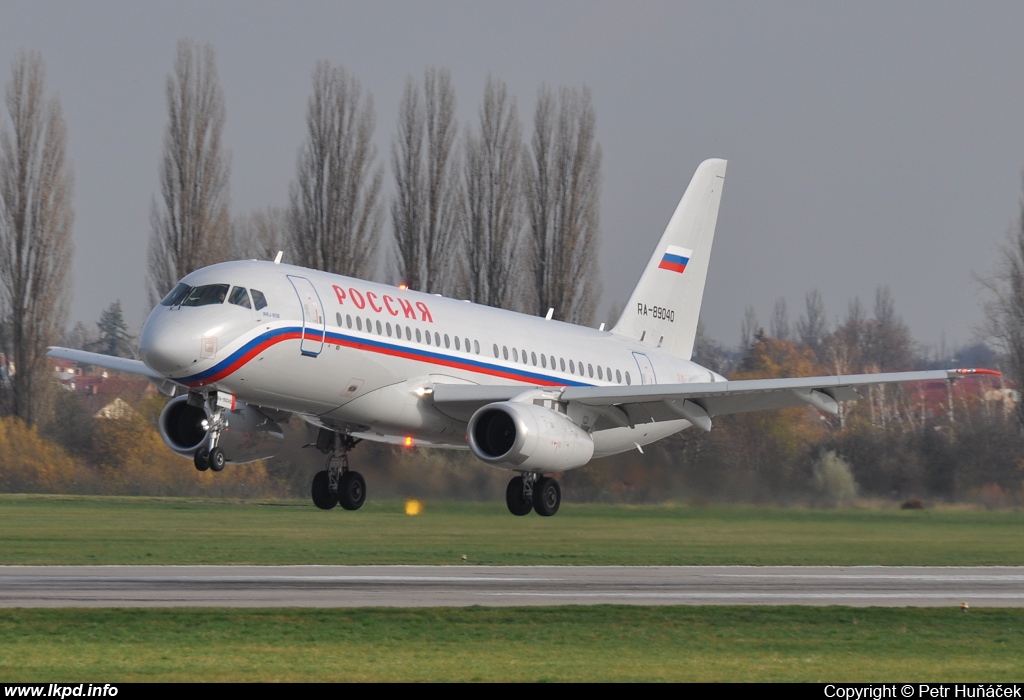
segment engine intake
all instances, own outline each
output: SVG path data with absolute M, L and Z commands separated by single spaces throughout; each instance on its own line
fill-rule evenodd
M 284 436 L 281 427 L 258 409 L 236 400 L 234 410 L 225 410 L 226 427 L 221 434 L 218 445 L 223 450 L 229 462 L 242 463 L 273 457 L 281 448 Z M 188 405 L 186 395 L 171 399 L 162 411 L 158 422 L 160 434 L 166 445 L 177 454 L 191 458 L 207 437 L 207 430 L 202 423 L 210 418 L 205 408 Z
M 468 436 L 470 449 L 479 459 L 492 466 L 519 471 L 558 472 L 582 466 L 591 460 L 594 452 L 594 444 L 590 435 L 562 414 L 545 407 L 525 403 L 497 402 L 478 409 L 468 423 Z

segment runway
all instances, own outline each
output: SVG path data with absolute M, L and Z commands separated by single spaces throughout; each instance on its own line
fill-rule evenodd
M 617 604 L 640 605 L 768 605 L 921 606 L 1024 607 L 1024 567 L 753 567 L 731 566 L 671 567 L 625 567 L 347 566 L 0 566 L 0 607 L 163 607 L 167 606 L 300 607 L 528 606 Z

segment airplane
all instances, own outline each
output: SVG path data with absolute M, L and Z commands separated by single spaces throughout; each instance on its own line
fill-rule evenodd
M 52 346 L 50 356 L 149 377 L 170 400 L 159 417 L 159 431 L 167 446 L 203 471 L 275 456 L 283 441 L 282 423 L 295 413 L 319 429 L 315 445 L 328 459 L 311 483 L 312 500 L 319 509 L 359 510 L 366 498 L 366 479 L 348 466 L 348 453 L 361 441 L 469 449 L 482 463 L 515 473 L 506 488 L 506 504 L 511 514 L 552 516 L 560 509 L 561 489 L 555 475 L 598 458 L 642 447 L 692 426 L 708 432 L 717 416 L 806 404 L 836 415 L 841 402 L 859 399 L 858 386 L 942 379 L 994 371 L 967 369 L 731 381 L 691 360 L 726 171 L 726 160 L 710 159 L 699 165 L 614 327 L 595 329 L 522 314 L 392 286 L 284 264 L 280 260 L 224 262 L 187 274 L 151 312 L 139 336 L 139 361 Z

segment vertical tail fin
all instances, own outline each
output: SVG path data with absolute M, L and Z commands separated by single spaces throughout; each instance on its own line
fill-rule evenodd
M 684 194 L 612 332 L 667 351 L 685 359 L 691 358 L 726 171 L 726 160 L 712 159 L 701 163 Z

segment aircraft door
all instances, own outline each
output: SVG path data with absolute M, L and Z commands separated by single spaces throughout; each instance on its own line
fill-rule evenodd
M 645 353 L 633 352 L 634 357 L 640 373 L 642 384 L 648 385 L 657 383 L 653 366 L 649 358 Z
M 310 281 L 302 277 L 287 275 L 289 280 L 298 296 L 302 313 L 302 334 L 300 348 L 302 356 L 317 357 L 323 350 L 326 326 L 322 303 L 318 294 Z

